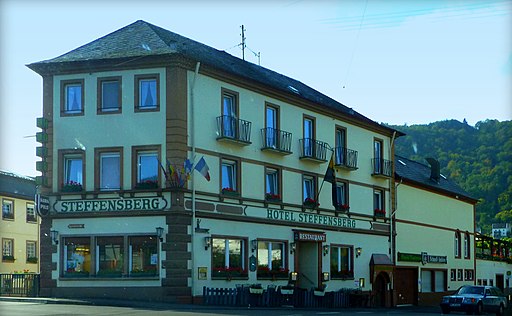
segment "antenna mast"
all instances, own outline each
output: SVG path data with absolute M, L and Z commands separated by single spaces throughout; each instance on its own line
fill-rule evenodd
M 244 25 L 241 25 L 242 32 L 241 34 L 242 40 L 241 44 L 242 50 L 242 59 L 245 60 L 245 48 L 246 46 L 245 41 L 246 39 L 244 34 L 245 30 Z

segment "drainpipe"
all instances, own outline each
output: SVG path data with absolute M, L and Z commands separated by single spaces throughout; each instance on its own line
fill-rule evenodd
M 192 211 L 191 234 L 191 267 L 192 265 L 191 274 L 191 298 L 193 304 L 194 302 L 194 291 L 195 269 L 194 248 L 195 230 L 194 226 L 196 221 L 195 188 L 194 182 L 195 174 L 192 169 L 191 176 L 192 204 Z M 200 62 L 197 62 L 193 79 L 191 86 L 190 113 L 190 130 L 191 152 L 191 160 L 193 161 L 195 154 L 195 128 L 194 111 L 194 107 L 195 85 L 199 70 L 200 66 Z
M 395 216 L 397 199 L 396 190 L 398 186 L 395 187 L 394 183 L 395 181 L 395 165 L 394 148 L 394 144 L 396 137 L 396 131 L 394 131 L 391 140 L 389 152 L 389 157 L 392 162 L 393 160 L 392 169 L 392 173 L 391 178 L 389 182 L 389 204 L 391 209 L 390 212 L 390 249 L 391 261 L 394 265 L 395 263 L 394 235 L 393 224 L 394 224 L 393 217 Z M 393 195 L 394 199 L 395 203 L 393 203 Z

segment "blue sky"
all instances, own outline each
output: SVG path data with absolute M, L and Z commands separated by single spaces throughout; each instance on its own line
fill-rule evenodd
M 26 64 L 56 57 L 140 19 L 240 57 L 241 25 L 246 29 L 246 61 L 259 63 L 254 53 L 260 52 L 260 65 L 301 81 L 376 121 L 394 124 L 419 124 L 448 119 L 466 120 L 472 125 L 484 119 L 510 120 L 512 116 L 512 1 L 404 1 L 356 0 L 338 1 L 250 1 L 242 4 L 238 1 L 133 1 L 95 0 L 83 1 L 45 0 L 0 0 L 0 169 L 32 176 L 39 174 L 35 171 L 35 139 L 27 136 L 36 134 L 35 118 L 42 115 L 42 78 L 27 68 Z

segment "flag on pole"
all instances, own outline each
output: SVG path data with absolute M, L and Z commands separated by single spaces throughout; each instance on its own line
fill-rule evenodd
M 338 206 L 338 198 L 336 180 L 336 174 L 334 166 L 334 153 L 331 157 L 327 170 L 324 177 L 324 181 L 328 182 L 332 184 L 332 193 L 331 191 L 332 197 L 332 203 L 335 208 Z
M 335 178 L 334 159 L 334 153 L 331 157 L 327 170 L 324 177 L 324 181 L 328 182 L 332 184 L 335 184 L 336 181 Z
M 209 168 L 205 160 L 204 161 L 204 157 L 202 157 L 197 163 L 194 169 L 198 171 L 205 177 L 207 181 L 210 181 Z

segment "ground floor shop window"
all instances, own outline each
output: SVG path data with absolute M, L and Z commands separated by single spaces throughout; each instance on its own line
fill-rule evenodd
M 91 252 L 90 237 L 82 237 L 78 238 L 64 238 L 64 252 L 63 250 L 64 257 L 64 276 L 75 277 L 80 277 L 89 276 L 91 269 Z
M 332 279 L 348 279 L 354 277 L 353 264 L 353 247 L 351 246 L 331 245 L 330 256 L 330 271 Z
M 157 236 L 103 236 L 81 237 L 68 237 L 64 238 L 63 247 L 63 257 L 64 269 L 62 275 L 65 277 L 89 277 L 112 278 L 150 276 L 158 276 L 158 264 L 159 260 L 158 249 L 158 240 Z
M 245 239 L 237 238 L 212 238 L 212 278 L 222 278 L 226 279 L 239 278 L 246 278 L 248 277 L 246 261 L 247 247 L 247 242 Z
M 135 237 L 130 237 L 129 240 L 130 276 L 157 276 L 158 250 L 157 238 L 150 236 L 139 236 Z
M 285 243 L 277 241 L 257 241 L 257 260 L 258 264 L 257 269 L 257 279 L 288 279 L 288 273 L 289 272 L 285 263 Z

